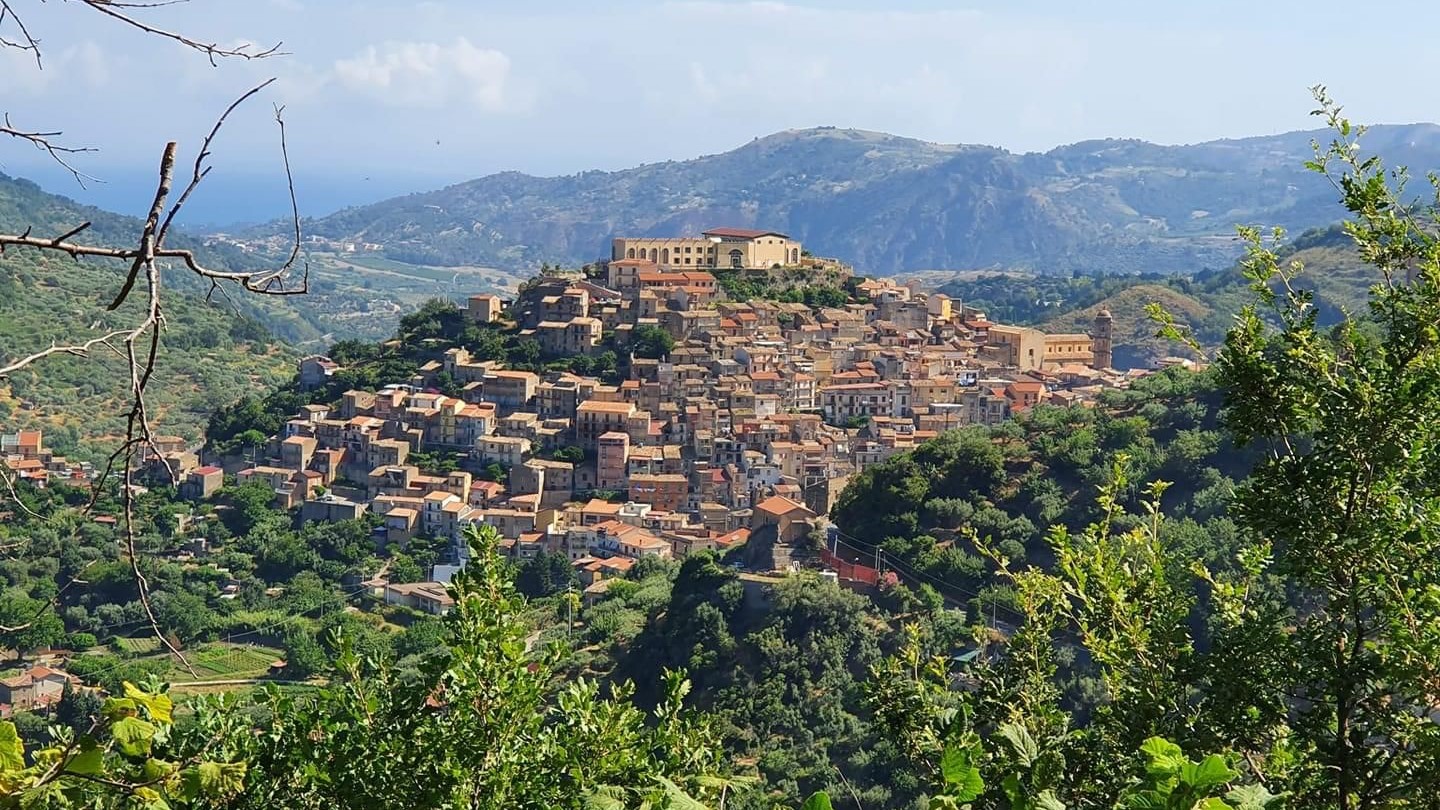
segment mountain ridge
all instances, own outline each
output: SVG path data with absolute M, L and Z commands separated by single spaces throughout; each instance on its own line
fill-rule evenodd
M 799 238 L 814 252 L 853 261 L 860 272 L 887 274 L 934 269 L 1026 269 L 1042 273 L 1143 272 L 1180 273 L 1227 266 L 1240 251 L 1231 237 L 1236 223 L 1276 225 L 1299 231 L 1332 223 L 1334 193 L 1328 183 L 1304 168 L 1313 141 L 1329 139 L 1325 130 L 1309 130 L 1166 146 L 1135 139 L 1087 140 L 1041 152 L 1016 153 L 996 146 L 936 143 L 866 129 L 812 128 L 779 131 L 718 154 L 609 171 L 597 170 L 542 177 L 509 170 L 306 220 L 307 231 L 325 238 L 380 243 L 390 259 L 415 263 L 529 268 L 547 262 L 579 264 L 601 258 L 613 235 L 679 235 L 718 225 L 777 228 Z M 1373 126 L 1366 144 L 1419 171 L 1440 165 L 1440 124 Z

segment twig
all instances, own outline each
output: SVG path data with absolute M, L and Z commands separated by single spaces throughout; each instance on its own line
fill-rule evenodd
M 44 520 L 44 517 L 40 515 L 30 508 L 20 497 L 15 485 L 15 478 L 9 474 L 3 462 L 0 458 L 0 481 L 3 481 L 7 488 L 11 499 L 19 508 L 31 517 L 37 520 Z
M 10 6 L 7 0 L 0 0 L 0 29 L 2 29 L 7 18 L 13 21 L 23 41 L 19 42 L 13 41 L 0 37 L 0 47 L 4 47 L 31 52 L 35 58 L 37 67 L 43 69 L 39 40 L 32 36 L 22 19 L 18 16 Z
M 215 43 L 207 43 L 176 32 L 150 25 L 118 9 L 151 8 L 171 4 L 164 2 L 147 3 L 119 2 L 112 0 L 81 0 L 84 4 L 97 11 L 145 33 L 174 41 L 186 47 L 204 53 L 214 67 L 220 58 L 261 59 L 285 54 L 279 50 L 283 43 L 278 43 L 263 51 L 254 51 L 249 43 L 229 48 L 223 47 Z
M 52 139 L 62 135 L 62 131 L 32 131 L 15 127 L 8 112 L 3 115 L 3 125 L 0 125 L 0 133 L 32 144 L 38 149 L 47 153 L 49 157 L 73 175 L 77 182 L 84 188 L 86 180 L 98 182 L 98 178 L 81 172 L 69 162 L 69 156 L 76 154 L 99 151 L 89 147 L 71 147 L 55 143 Z M 0 37 L 0 46 L 13 45 Z M 6 11 L 0 7 L 0 22 Z
M 195 160 L 191 179 L 172 206 L 159 230 L 158 241 L 162 243 L 168 234 L 175 217 L 187 202 L 190 196 L 208 174 L 211 168 L 204 164 L 210 153 L 210 147 L 229 115 L 244 102 L 277 80 L 273 77 L 251 89 L 232 102 L 219 117 L 210 131 L 203 140 Z

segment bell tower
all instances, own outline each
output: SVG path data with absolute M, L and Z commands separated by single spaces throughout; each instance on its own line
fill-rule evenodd
M 1102 309 L 1095 317 L 1091 334 L 1092 342 L 1092 368 L 1102 370 L 1112 368 L 1113 358 L 1113 317 L 1109 309 Z

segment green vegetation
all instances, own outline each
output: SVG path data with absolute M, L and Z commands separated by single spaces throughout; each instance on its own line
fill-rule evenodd
M 665 358 L 674 347 L 675 341 L 667 332 L 656 326 L 644 325 L 634 330 L 631 346 L 631 350 L 636 357 L 652 359 Z
M 227 401 L 234 391 L 274 385 L 291 371 L 294 355 L 256 322 L 174 292 L 166 301 L 167 324 L 156 374 L 166 381 L 149 392 L 150 413 L 157 432 L 197 439 L 209 413 Z M 123 357 L 99 348 L 88 357 L 52 356 L 11 376 L 0 385 L 0 422 L 8 429 L 44 428 L 47 445 L 63 454 L 93 460 L 123 433 L 130 374 Z M 60 343 L 82 342 L 139 319 L 138 299 L 109 314 L 97 291 L 113 288 L 116 268 L 13 249 L 0 259 L 0 358 L 13 359 Z
M 728 298 L 734 301 L 772 300 L 787 303 L 803 303 L 812 308 L 827 307 L 842 307 L 850 301 L 850 292 L 832 279 L 817 279 L 814 273 L 800 270 L 760 272 L 740 270 L 716 270 L 712 273 Z
M 516 569 L 498 557 L 494 529 L 472 532 L 473 561 L 454 581 L 455 608 L 441 621 L 390 608 L 351 612 L 336 585 L 378 561 L 365 523 L 293 529 L 262 487 L 236 487 L 195 514 L 220 547 L 191 566 L 169 560 L 181 530 L 169 492 L 154 490 L 138 500 L 140 559 L 162 631 L 215 673 L 259 663 L 217 638 L 274 634 L 301 671 L 326 675 L 312 690 L 202 697 L 183 720 L 151 676 L 167 664 L 152 657 L 76 655 L 71 669 L 113 692 L 103 704 L 70 691 L 53 731 L 31 712 L 0 723 L 0 800 L 17 806 L 625 808 L 948 808 L 952 810 L 1282 810 L 1415 810 L 1432 806 L 1440 780 L 1440 725 L 1433 718 L 1440 675 L 1440 313 L 1440 206 L 1401 206 L 1381 166 L 1357 156 L 1355 128 L 1320 94 L 1339 141 L 1312 164 L 1333 176 L 1354 219 L 1346 230 L 1385 281 L 1372 290 L 1369 323 L 1329 327 L 1282 257 L 1251 229 L 1242 271 L 1252 291 L 1206 375 L 1171 370 L 1086 410 L 1043 409 L 995 430 L 955 430 L 859 475 L 837 511 L 843 538 L 910 584 L 883 581 L 874 600 L 807 572 L 776 578 L 738 573 L 707 552 L 677 562 L 643 559 L 580 616 L 565 560 L 547 556 Z M 79 510 L 84 492 L 21 490 L 21 509 L 0 528 L 0 542 L 26 553 L 0 565 L 10 588 L 0 594 L 1 643 L 16 647 L 80 633 L 133 635 L 130 574 L 110 530 Z M 242 580 L 235 599 L 220 600 L 215 587 L 224 577 Z M 114 493 L 99 492 L 99 510 L 114 513 Z
M 985 313 L 992 321 L 1034 326 L 1049 332 L 1089 332 L 1100 309 L 1111 311 L 1115 326 L 1115 362 L 1119 368 L 1148 367 L 1162 356 L 1193 353 L 1157 335 L 1147 308 L 1158 305 L 1182 323 L 1205 348 L 1218 347 L 1233 324 L 1233 316 L 1249 299 L 1249 283 L 1239 268 L 1230 267 L 1183 276 L 1150 274 L 1112 275 L 1035 276 L 1017 273 L 985 274 L 946 283 L 940 290 Z M 1305 268 L 1291 283 L 1312 292 L 1323 325 L 1332 325 L 1366 309 L 1370 287 L 1381 280 L 1378 272 L 1361 260 L 1350 237 L 1339 226 L 1304 233 L 1293 240 L 1275 245 L 1285 263 L 1298 262 Z
M 1176 369 L 1137 381 L 1130 389 L 1105 392 L 1097 408 L 1040 407 L 996 428 L 969 428 L 948 432 L 916 449 L 867 468 L 844 491 L 834 513 L 844 550 L 874 556 L 873 548 L 921 581 L 938 582 L 946 595 L 977 610 L 994 600 L 1009 604 L 1012 597 L 1004 588 L 992 591 L 993 567 L 980 557 L 974 538 L 989 537 L 1012 559 L 1045 563 L 1050 557 L 1048 530 L 1053 525 L 1083 526 L 1096 519 L 1095 493 L 1112 480 L 1114 455 L 1125 454 L 1136 481 L 1166 480 L 1175 483 L 1161 507 L 1173 520 L 1166 525 L 1166 540 L 1204 555 L 1211 563 L 1227 558 L 1240 540 L 1228 508 L 1234 489 L 1254 463 L 1254 451 L 1238 449 L 1221 424 L 1222 395 L 1212 373 L 1198 374 Z M 1139 488 L 1122 494 L 1128 506 L 1139 507 Z

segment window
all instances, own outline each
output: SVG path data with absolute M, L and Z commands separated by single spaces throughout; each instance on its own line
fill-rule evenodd
M 636 253 L 634 247 L 628 249 L 627 254 L 627 259 L 636 259 Z
M 743 260 L 744 258 L 742 250 L 735 249 L 730 251 L 729 255 L 730 259 L 730 266 L 735 269 L 739 269 L 743 268 Z

